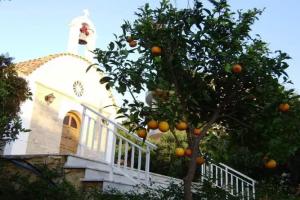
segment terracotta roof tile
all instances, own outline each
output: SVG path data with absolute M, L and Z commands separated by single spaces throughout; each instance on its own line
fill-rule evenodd
M 29 60 L 17 63 L 15 65 L 16 70 L 21 73 L 25 75 L 29 75 L 30 74 L 44 64 L 49 61 L 56 58 L 63 56 L 71 56 L 82 59 L 83 60 L 91 64 L 92 64 L 90 61 L 85 58 L 81 56 L 70 53 L 59 53 L 57 54 L 53 54 L 43 57 L 31 60 Z

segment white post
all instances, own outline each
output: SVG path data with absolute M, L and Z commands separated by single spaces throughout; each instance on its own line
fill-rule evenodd
M 98 150 L 96 151 L 101 152 L 101 142 L 102 134 L 103 126 L 100 121 L 100 119 L 98 119 L 99 130 L 98 131 L 98 141 L 97 146 L 98 144 L 97 149 Z M 105 156 L 106 158 L 106 153 Z
M 225 183 L 226 191 L 228 191 L 228 169 L 226 166 L 225 171 Z
M 110 162 L 110 169 L 109 180 L 113 181 L 113 172 L 115 156 L 115 151 L 116 141 L 116 137 L 114 133 L 112 134 L 113 136 L 112 151 Z
M 252 184 L 252 194 L 253 192 L 252 196 L 253 194 L 253 199 L 255 199 L 255 181 L 253 179 Z
M 138 181 L 140 178 L 141 164 L 142 152 L 140 148 L 137 150 L 139 150 L 138 159 Z
M 219 180 L 218 175 L 218 168 L 215 164 L 215 183 L 217 187 L 218 185 Z
M 87 116 L 88 120 L 87 121 L 87 129 L 85 141 L 85 145 L 84 146 L 86 151 L 88 148 L 88 141 L 90 129 L 90 125 L 91 117 Z
M 147 186 L 149 183 L 149 179 L 150 163 L 150 149 L 148 145 L 147 144 L 146 153 L 146 161 L 145 166 L 146 164 L 145 169 L 145 182 Z
M 117 163 L 118 167 L 120 167 L 121 161 L 122 146 L 122 138 L 119 138 L 118 153 L 118 158 Z
M 239 191 L 239 179 L 240 178 L 236 177 L 236 193 L 238 196 L 240 192 Z
M 201 165 L 201 182 L 205 181 L 204 180 L 204 172 L 206 165 L 205 163 Z
M 97 131 L 96 126 L 96 120 L 92 120 L 94 121 L 94 127 L 92 128 L 94 128 L 92 132 L 93 136 L 92 134 L 92 144 L 91 149 L 94 150 L 95 139 L 96 131 Z
M 220 186 L 222 189 L 224 185 L 223 180 L 223 170 L 224 169 L 220 168 L 220 177 L 221 175 L 220 180 Z
M 128 141 L 126 141 L 125 146 L 125 150 L 124 163 L 123 167 L 126 167 L 127 169 L 127 165 L 128 153 Z
M 78 156 L 82 156 L 83 152 L 83 133 L 85 124 L 84 121 L 85 123 L 86 108 L 87 107 L 83 106 L 83 110 L 81 118 L 80 136 L 80 137 L 77 150 L 77 154 Z
M 248 183 L 246 183 L 247 196 L 247 200 L 250 200 L 250 184 Z
M 135 147 L 136 146 L 132 145 L 131 154 L 131 169 L 134 169 L 134 165 L 135 153 Z
M 244 191 L 244 182 L 245 181 L 241 180 L 241 186 L 242 192 L 241 190 L 242 194 L 242 198 L 243 200 L 245 196 Z

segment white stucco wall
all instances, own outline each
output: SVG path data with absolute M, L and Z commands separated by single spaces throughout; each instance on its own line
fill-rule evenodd
M 115 107 L 110 107 L 104 108 L 105 106 L 112 105 L 114 102 L 111 97 L 111 93 L 106 90 L 104 86 L 99 83 L 100 76 L 93 67 L 87 74 L 86 70 L 90 63 L 80 58 L 69 55 L 65 55 L 54 59 L 44 64 L 27 77 L 30 83 L 30 86 L 33 93 L 33 101 L 27 101 L 22 107 L 22 119 L 26 128 L 33 129 L 32 133 L 21 134 L 18 140 L 7 146 L 5 150 L 5 154 L 25 154 L 26 152 L 31 154 L 50 153 L 59 153 L 59 141 L 61 133 L 62 121 L 67 112 L 73 110 L 83 113 L 81 103 L 100 112 L 113 120 L 116 116 Z M 80 81 L 84 87 L 83 95 L 79 97 L 74 94 L 73 87 L 74 81 Z M 51 93 L 56 97 L 53 103 L 48 105 L 44 100 L 44 96 Z M 48 118 L 45 114 L 48 110 L 50 119 L 44 120 L 40 117 Z M 109 138 L 109 143 L 113 142 Z

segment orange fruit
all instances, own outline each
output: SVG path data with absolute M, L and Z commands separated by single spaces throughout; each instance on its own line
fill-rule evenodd
M 144 138 L 142 139 L 146 138 L 147 134 L 146 129 L 144 128 L 140 128 L 137 130 L 137 134 L 140 138 Z
M 152 54 L 155 56 L 157 56 L 161 54 L 161 48 L 157 46 L 153 46 L 151 49 Z
M 176 148 L 175 153 L 177 157 L 183 157 L 185 154 L 185 150 L 182 148 Z
M 265 168 L 269 169 L 273 169 L 276 168 L 277 164 L 277 162 L 275 160 L 271 159 L 269 160 L 265 163 Z
M 196 159 L 196 161 L 197 165 L 201 165 L 205 163 L 205 159 L 201 156 L 198 156 Z
M 158 127 L 158 122 L 155 120 L 151 119 L 147 124 L 148 128 L 151 129 L 157 129 Z
M 185 150 L 185 156 L 186 156 L 190 157 L 192 154 L 192 149 L 188 148 L 186 149 Z
M 279 110 L 282 112 L 286 112 L 289 111 L 290 107 L 288 103 L 281 103 L 279 106 Z
M 233 64 L 232 71 L 235 73 L 241 73 L 242 69 L 242 66 L 239 64 L 235 64 L 234 66 Z
M 186 130 L 188 126 L 186 122 L 182 121 L 180 121 L 180 122 L 176 124 L 176 129 L 181 130 Z
M 127 42 L 129 43 L 133 41 L 134 40 L 131 36 L 127 36 L 126 39 Z
M 163 121 L 159 122 L 159 123 L 158 127 L 161 132 L 167 132 L 169 130 L 169 126 L 168 122 L 164 121 Z
M 132 47 L 136 47 L 137 45 L 137 41 L 133 40 L 130 42 L 129 41 L 129 46 Z
M 198 136 L 201 135 L 201 129 L 199 128 L 195 128 L 194 131 L 194 135 Z

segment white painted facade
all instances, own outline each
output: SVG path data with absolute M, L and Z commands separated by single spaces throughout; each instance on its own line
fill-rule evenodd
M 59 149 L 64 118 L 69 111 L 75 111 L 81 115 L 83 110 L 83 105 L 87 106 L 101 113 L 109 119 L 114 119 L 116 115 L 115 107 L 105 107 L 115 103 L 111 92 L 106 90 L 104 85 L 99 84 L 101 76 L 93 66 L 87 73 L 86 70 L 92 63 L 93 54 L 89 52 L 95 48 L 96 32 L 95 27 L 88 17 L 88 13 L 86 10 L 84 15 L 73 20 L 70 25 L 70 33 L 68 47 L 68 53 L 59 54 L 55 54 L 52 59 L 42 64 L 31 73 L 27 75 L 21 74 L 28 82 L 32 93 L 33 93 L 32 100 L 27 100 L 21 107 L 21 118 L 23 122 L 23 127 L 31 130 L 30 132 L 20 133 L 17 140 L 5 146 L 4 154 L 9 155 L 36 154 L 48 154 L 59 153 Z M 79 37 L 79 30 L 83 22 L 89 24 L 89 35 L 87 38 L 87 44 L 82 47 L 85 49 L 83 57 L 78 55 L 79 47 L 78 41 Z M 74 92 L 74 84 L 77 80 L 83 88 L 82 97 Z M 45 97 L 50 94 L 54 94 L 55 100 L 51 103 L 46 102 Z M 106 147 L 111 147 L 112 140 L 112 136 L 108 136 Z M 111 150 L 108 150 L 107 155 L 111 155 Z

